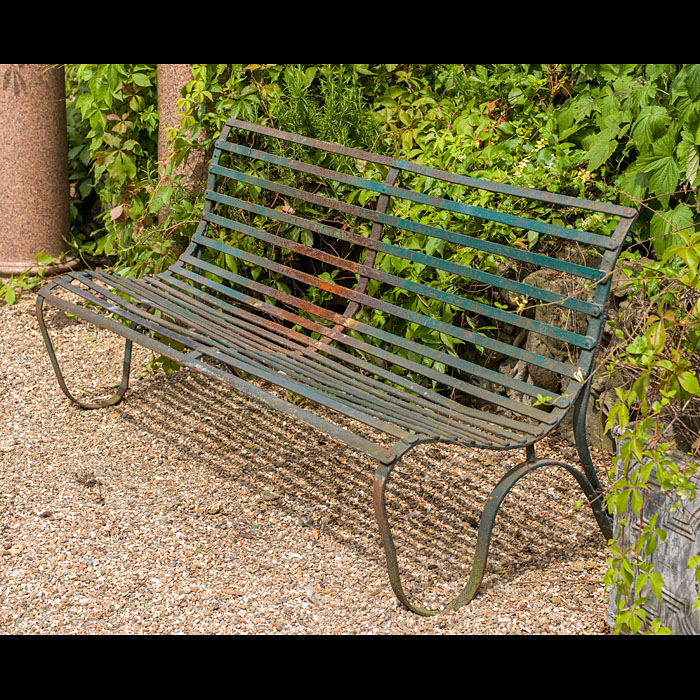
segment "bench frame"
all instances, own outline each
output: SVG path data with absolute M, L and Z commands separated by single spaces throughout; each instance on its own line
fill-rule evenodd
M 128 389 L 133 342 L 176 361 L 180 365 L 229 384 L 234 390 L 306 423 L 375 459 L 379 463 L 374 480 L 374 509 L 385 554 L 389 577 L 396 596 L 411 611 L 426 616 L 456 610 L 474 599 L 484 575 L 495 516 L 509 491 L 529 473 L 548 466 L 569 472 L 583 490 L 605 539 L 612 538 L 611 520 L 602 503 L 602 492 L 586 438 L 586 414 L 590 396 L 590 378 L 605 319 L 612 274 L 626 237 L 636 219 L 636 209 L 483 181 L 327 143 L 230 118 L 219 140 L 210 166 L 207 196 L 198 233 L 176 265 L 164 274 L 144 280 L 126 280 L 99 271 L 73 272 L 51 281 L 38 292 L 36 316 L 59 386 L 67 397 L 81 408 L 89 410 L 118 405 Z M 319 176 L 331 176 L 339 181 L 373 189 L 380 194 L 374 210 L 362 210 L 372 222 L 371 248 L 358 270 L 358 282 L 354 290 L 343 289 L 349 303 L 344 314 L 329 314 L 326 319 L 336 324 L 306 350 L 291 352 L 284 357 L 302 363 L 317 351 L 330 352 L 334 340 L 350 343 L 348 329 L 366 329 L 353 319 L 364 302 L 370 278 L 388 279 L 384 272 L 373 270 L 384 224 L 407 223 L 387 214 L 392 195 L 406 196 L 406 191 L 396 186 L 402 171 L 515 197 L 621 217 L 613 235 L 607 238 L 539 223 L 540 231 L 576 241 L 581 236 L 603 249 L 600 270 L 591 278 L 597 283 L 593 302 L 583 306 L 590 318 L 585 336 L 574 336 L 581 353 L 575 374 L 570 373 L 567 393 L 572 399 L 557 397 L 552 419 L 533 428 L 527 425 L 525 438 L 513 445 L 503 437 L 487 447 L 502 450 L 525 448 L 525 460 L 507 472 L 492 492 L 480 519 L 475 555 L 469 580 L 459 596 L 439 609 L 426 609 L 411 602 L 402 587 L 398 560 L 386 510 L 385 490 L 394 468 L 415 445 L 435 442 L 475 444 L 428 431 L 398 430 L 391 433 L 398 438 L 390 449 L 347 430 L 321 416 L 275 396 L 240 376 L 242 370 L 317 401 L 320 396 L 327 406 L 372 425 L 371 409 L 362 404 L 344 405 L 317 390 L 287 379 L 284 373 L 267 372 L 264 366 L 252 364 L 249 350 L 241 355 L 220 342 L 221 326 L 209 324 L 209 318 L 202 315 L 202 308 L 210 309 L 211 324 L 221 323 L 225 314 L 238 313 L 238 305 L 222 302 L 212 311 L 213 291 L 226 291 L 197 277 L 194 284 L 174 289 L 172 286 L 189 264 L 207 269 L 201 259 L 202 246 L 212 245 L 206 235 L 209 226 L 218 221 L 215 202 L 228 199 L 217 193 L 217 178 L 231 175 L 220 163 L 223 154 L 249 155 Z M 125 337 L 122 379 L 115 396 L 99 402 L 83 402 L 67 388 L 44 317 L 44 303 L 74 314 L 81 319 Z M 370 162 L 388 169 L 383 184 L 264 153 L 228 141 L 233 129 Z M 534 446 L 572 410 L 575 442 L 582 470 L 555 459 L 537 457 Z M 441 207 L 457 207 L 458 212 L 485 216 L 505 225 L 524 225 L 522 219 L 440 200 Z M 190 320 L 194 330 L 157 321 L 147 310 L 152 305 Z M 59 289 L 70 290 L 92 304 L 92 309 L 69 302 L 54 293 Z M 580 311 L 579 303 L 540 289 L 545 304 L 549 298 Z M 162 333 L 186 346 L 181 351 L 151 335 Z M 517 258 L 530 263 L 541 258 L 529 251 L 513 251 Z M 514 319 L 529 329 L 541 331 L 536 322 Z M 337 201 L 337 209 L 354 213 L 357 208 Z M 217 342 L 202 341 L 208 328 L 212 328 Z M 544 329 L 556 338 L 570 338 L 572 334 Z M 566 263 L 550 262 L 551 269 L 569 270 Z M 287 247 L 311 255 L 306 247 L 289 243 Z M 429 204 L 438 198 L 410 193 Z M 208 361 L 224 359 L 230 368 L 225 369 Z M 480 435 L 482 422 L 476 419 L 471 430 Z M 504 422 L 501 427 L 505 435 L 514 421 Z M 319 329 L 306 317 L 306 330 Z M 377 418 L 376 425 L 384 431 L 387 423 Z M 296 335 L 279 326 L 295 342 Z M 251 314 L 243 315 L 243 329 Z M 403 345 L 399 337 L 392 339 L 395 345 Z M 424 404 L 433 400 L 427 395 L 421 399 Z M 122 321 L 109 317 L 105 313 L 119 316 Z M 317 257 L 324 260 L 324 253 L 317 251 Z M 93 309 L 97 302 L 103 314 Z M 126 294 L 132 301 L 121 301 Z

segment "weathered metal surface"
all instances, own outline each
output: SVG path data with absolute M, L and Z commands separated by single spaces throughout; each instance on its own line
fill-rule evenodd
M 434 614 L 409 602 L 403 591 L 384 503 L 385 483 L 400 458 L 418 443 L 439 442 L 506 450 L 525 448 L 527 462 L 508 473 L 493 493 L 482 518 L 473 570 L 466 590 L 444 609 L 455 609 L 473 598 L 483 575 L 493 523 L 503 498 L 517 481 L 538 468 L 552 464 L 567 469 L 583 488 L 605 535 L 610 527 L 599 501 L 600 487 L 585 439 L 585 415 L 596 348 L 601 338 L 613 269 L 636 214 L 632 209 L 475 179 L 231 119 L 219 138 L 210 165 L 202 217 L 193 239 L 176 264 L 152 279 L 125 279 L 100 271 L 74 272 L 42 288 L 36 308 L 40 327 L 61 390 L 83 408 L 97 408 L 119 402 L 127 391 L 132 342 L 136 342 L 300 420 L 380 462 L 375 481 L 375 505 L 392 584 L 400 600 L 416 613 Z M 126 338 L 122 382 L 114 398 L 90 404 L 75 398 L 66 384 L 43 319 L 45 301 Z M 617 229 L 610 236 L 475 206 L 413 187 L 417 177 L 513 198 L 618 217 Z M 589 297 L 567 296 L 464 263 L 464 250 L 545 270 L 595 288 Z M 449 348 L 448 341 L 551 371 L 562 380 L 560 394 L 490 368 Z M 537 460 L 534 446 L 572 410 L 582 472 L 553 460 Z M 599 256 L 583 264 L 508 243 L 506 233 L 514 229 L 590 247 Z M 568 321 L 545 323 L 464 292 L 468 285 L 482 285 L 522 297 L 531 308 L 544 303 L 559 308 Z M 378 180 L 334 169 L 285 154 L 283 143 L 376 165 Z M 244 373 L 283 388 L 325 408 L 324 417 L 276 397 L 240 377 Z M 570 361 L 556 360 L 523 347 L 522 335 L 535 334 L 568 347 Z M 331 421 L 333 412 L 360 421 L 379 434 L 372 441 Z M 415 221 L 399 214 L 403 201 L 436 215 Z M 499 227 L 493 239 L 478 236 L 471 222 Z M 476 325 L 465 327 L 459 318 L 471 318 L 496 330 L 489 335 Z M 368 192 L 365 206 L 339 192 Z M 410 235 L 437 242 L 427 247 L 405 243 Z M 499 327 L 515 329 L 511 336 L 499 336 Z M 576 317 L 586 332 L 567 324 Z M 401 262 L 386 270 L 386 258 Z M 430 275 L 412 275 L 414 269 L 431 271 Z M 547 396 L 547 407 L 532 401 Z M 259 140 L 271 139 L 265 151 Z
M 128 388 L 129 384 L 132 350 L 132 341 L 127 338 L 125 342 L 125 349 L 122 368 L 122 378 L 116 393 L 109 399 L 93 402 L 87 402 L 77 398 L 69 389 L 63 376 L 45 321 L 43 311 L 46 296 L 38 295 L 36 302 L 36 313 L 41 333 L 53 368 L 59 384 L 64 393 L 75 403 L 84 409 L 89 410 L 104 408 L 115 405 L 121 402 Z M 49 292 L 51 286 L 43 288 L 45 293 Z
M 402 199 L 460 214 L 466 215 L 515 228 L 533 231 L 607 249 L 614 249 L 615 245 L 608 237 L 516 216 L 456 202 L 384 183 L 379 183 L 363 178 L 304 163 L 293 159 L 280 157 L 254 149 L 235 145 L 219 139 L 216 144 L 217 148 L 250 158 L 319 177 L 379 193 L 385 196 Z M 229 177 L 236 178 L 244 175 L 228 169 L 217 167 L 214 172 Z
M 493 527 L 500 508 L 507 495 L 520 480 L 539 469 L 552 466 L 565 470 L 574 478 L 586 496 L 604 536 L 609 539 L 612 535 L 611 522 L 602 504 L 600 494 L 591 484 L 585 475 L 570 465 L 549 458 L 537 459 L 531 450 L 527 460 L 507 472 L 491 493 L 483 509 L 480 521 L 472 566 L 467 584 L 453 600 L 436 609 L 428 609 L 415 604 L 409 599 L 402 585 L 399 564 L 386 509 L 386 489 L 389 478 L 395 465 L 381 465 L 375 475 L 373 497 L 376 517 L 385 554 L 390 581 L 397 598 L 411 611 L 424 616 L 432 616 L 442 613 L 453 612 L 472 601 L 477 593 L 485 572 Z
M 541 323 L 526 317 L 462 297 L 456 294 L 435 289 L 425 284 L 404 279 L 395 275 L 377 270 L 366 264 L 361 264 L 338 257 L 313 248 L 210 213 L 206 220 L 221 227 L 239 232 L 265 242 L 353 273 L 368 280 L 373 279 L 424 297 L 433 299 L 476 314 L 532 331 L 591 350 L 595 340 L 567 330 Z M 291 268 L 282 266 L 263 257 L 252 255 L 227 244 L 211 240 L 199 234 L 192 241 L 234 257 L 238 257 L 247 262 L 279 272 L 290 278 L 305 282 L 324 290 L 351 299 L 357 307 L 368 306 L 397 315 L 405 314 L 398 307 L 392 307 L 357 290 L 348 290 L 337 285 L 333 285 L 319 278 L 314 278 Z M 457 337 L 466 338 L 462 330 L 450 324 L 442 324 L 442 331 Z
M 598 305 L 572 297 L 565 297 L 559 294 L 514 280 L 446 260 L 384 241 L 376 239 L 374 232 L 377 228 L 381 231 L 382 227 L 379 221 L 373 222 L 373 236 L 369 239 L 347 230 L 332 227 L 278 210 L 248 202 L 208 190 L 205 194 L 209 203 L 217 202 L 254 214 L 263 216 L 273 221 L 282 222 L 328 237 L 367 248 L 368 254 L 365 265 L 371 267 L 378 253 L 382 253 L 418 264 L 429 266 L 442 271 L 491 286 L 507 290 L 514 293 L 590 315 L 599 316 L 603 309 Z M 215 215 L 207 213 L 204 218 L 211 223 L 216 223 Z M 584 275 L 594 275 L 600 277 L 597 271 L 590 272 L 586 268 Z M 198 233 L 205 233 L 203 227 Z M 361 286 L 357 291 L 365 291 Z M 579 271 L 580 265 L 574 271 Z
M 635 219 L 638 215 L 636 209 L 557 194 L 486 181 L 451 173 L 415 163 L 394 159 L 389 157 L 340 146 L 296 134 L 286 133 L 261 125 L 253 124 L 236 119 L 229 119 L 226 128 L 265 135 L 277 139 L 281 139 L 301 145 L 324 150 L 379 164 L 389 168 L 394 168 L 469 187 L 542 202 L 551 202 L 562 206 L 598 212 L 626 218 Z
M 267 190 L 293 199 L 297 199 L 333 210 L 356 216 L 413 233 L 436 238 L 459 245 L 524 263 L 584 278 L 596 282 L 603 278 L 599 269 L 591 268 L 506 245 L 402 218 L 385 214 L 324 196 L 311 193 L 282 183 L 269 181 L 261 178 L 220 166 L 211 166 L 211 171 L 221 176 L 250 186 Z

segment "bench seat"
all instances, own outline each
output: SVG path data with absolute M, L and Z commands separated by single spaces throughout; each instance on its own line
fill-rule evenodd
M 467 406 L 368 361 L 263 318 L 214 296 L 210 291 L 194 288 L 172 271 L 151 278 L 129 279 L 96 270 L 72 272 L 55 280 L 40 292 L 49 302 L 87 320 L 94 320 L 94 309 L 98 308 L 133 325 L 141 345 L 149 346 L 155 334 L 183 345 L 176 354 L 170 346 L 160 345 L 159 350 L 176 360 L 193 362 L 216 361 L 239 375 L 243 373 L 289 390 L 319 405 L 368 425 L 384 437 L 399 442 L 398 451 L 418 441 L 441 441 L 492 449 L 512 449 L 533 444 L 557 426 L 551 414 L 474 385 L 473 393 L 504 405 L 504 413 L 512 413 L 513 406 L 522 414 L 519 420 L 497 413 Z M 347 444 L 381 456 L 382 461 L 394 459 L 394 454 L 372 449 L 349 431 L 341 436 Z M 93 310 L 65 301 L 55 293 L 58 289 L 69 291 Z M 429 369 L 416 365 L 413 369 L 422 374 Z

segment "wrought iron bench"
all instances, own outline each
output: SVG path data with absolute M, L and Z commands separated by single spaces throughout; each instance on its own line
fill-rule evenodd
M 629 208 L 484 181 L 231 119 L 218 139 L 211 163 L 201 222 L 188 248 L 168 271 L 147 279 L 126 279 L 100 271 L 72 272 L 45 285 L 37 299 L 37 317 L 60 387 L 71 400 L 87 410 L 116 404 L 128 388 L 132 343 L 137 343 L 296 418 L 378 461 L 374 484 L 374 503 L 391 582 L 398 599 L 412 611 L 426 615 L 458 608 L 474 598 L 484 573 L 493 523 L 504 497 L 521 478 L 544 466 L 568 470 L 586 494 L 603 535 L 612 535 L 586 438 L 585 423 L 594 358 L 603 328 L 613 269 L 637 212 Z M 437 442 L 502 450 L 525 449 L 524 461 L 504 475 L 488 500 L 481 519 L 470 580 L 451 603 L 432 611 L 413 604 L 404 593 L 385 504 L 386 482 L 400 459 L 417 444 Z M 126 338 L 122 383 L 113 398 L 89 404 L 71 393 L 64 380 L 42 315 L 45 302 Z M 535 444 L 556 429 L 571 411 L 582 469 L 536 454 Z M 564 294 L 503 272 L 507 262 L 578 283 L 578 293 Z M 492 359 L 509 358 L 521 368 L 548 370 L 560 382 L 558 391 L 544 389 L 528 379 L 531 374 L 499 372 Z M 305 398 L 322 410 L 312 411 L 264 390 L 259 379 Z M 566 347 L 566 361 L 527 348 L 523 336 Z M 378 439 L 370 439 L 332 421 L 332 411 L 371 427 Z M 563 258 L 561 243 L 594 251 L 585 264 Z M 595 233 L 575 227 L 577 215 L 613 223 Z M 538 320 L 537 310 L 554 306 L 560 311 L 561 324 Z M 503 302 L 501 294 L 517 298 L 517 308 Z M 560 210 L 558 220 L 544 209 Z M 497 210 L 505 201 L 511 213 Z

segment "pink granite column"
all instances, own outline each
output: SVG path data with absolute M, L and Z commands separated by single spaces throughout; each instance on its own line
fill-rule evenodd
M 177 102 L 181 97 L 182 88 L 193 79 L 192 72 L 192 64 L 157 64 L 159 127 L 159 152 L 158 159 L 161 164 L 165 163 L 171 158 L 171 148 L 167 138 L 167 127 L 180 126 L 181 116 L 177 107 Z M 206 177 L 206 171 L 207 165 L 205 157 L 201 152 L 191 151 L 188 161 L 185 165 L 180 167 L 174 174 L 185 174 L 183 185 L 188 186 L 202 185 Z
M 0 64 L 0 274 L 6 276 L 19 273 L 36 264 L 34 257 L 42 252 L 56 258 L 67 249 L 63 239 L 68 237 L 70 226 L 66 112 L 64 70 L 51 64 Z

